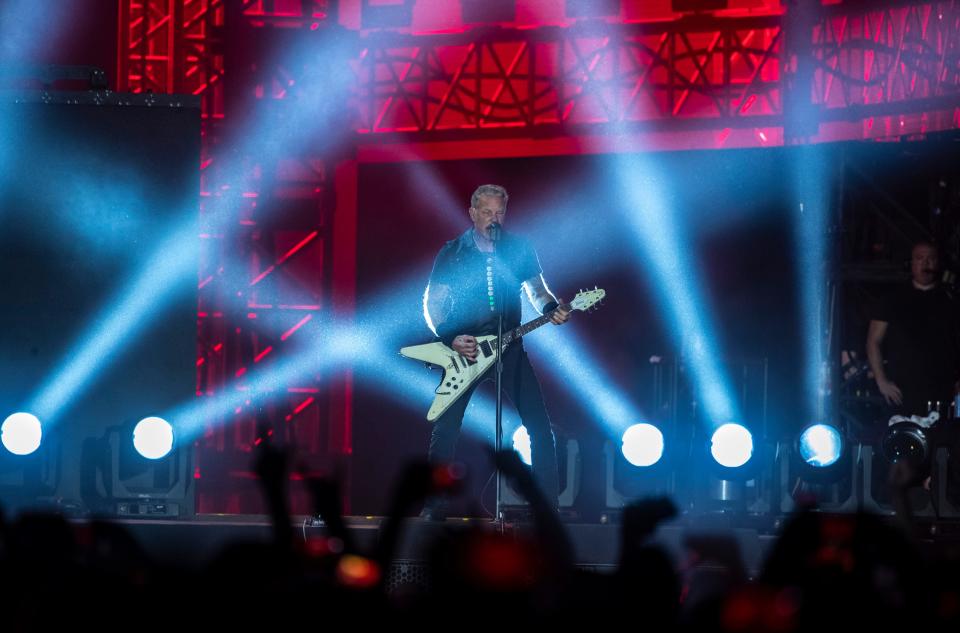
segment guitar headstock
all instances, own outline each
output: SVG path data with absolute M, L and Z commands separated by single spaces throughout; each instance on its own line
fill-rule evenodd
M 574 310 L 585 311 L 589 310 L 601 302 L 605 296 L 605 290 L 596 287 L 592 290 L 580 290 L 570 303 L 571 308 Z

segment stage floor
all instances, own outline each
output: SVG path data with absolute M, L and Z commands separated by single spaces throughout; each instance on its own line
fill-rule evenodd
M 272 529 L 267 517 L 260 515 L 199 515 L 190 520 L 119 519 L 113 522 L 123 525 L 154 559 L 185 567 L 200 568 L 211 562 L 226 546 L 237 543 L 266 543 L 272 538 Z M 747 572 L 752 578 L 761 570 L 766 556 L 787 517 L 730 515 L 720 513 L 714 514 L 682 515 L 659 528 L 652 539 L 671 555 L 678 569 L 686 568 L 691 560 L 686 543 L 692 538 L 701 540 L 706 537 L 715 542 L 723 538 L 724 548 L 736 547 Z M 577 566 L 598 571 L 612 571 L 617 566 L 620 554 L 621 526 L 617 523 L 588 523 L 565 520 L 564 525 L 572 542 Z M 433 523 L 414 518 L 404 520 L 395 558 L 394 574 L 424 566 L 429 547 L 443 530 L 463 528 L 500 529 L 490 519 L 452 517 L 443 523 Z M 914 544 L 933 559 L 960 549 L 960 520 L 916 520 L 909 527 Z M 373 553 L 386 518 L 373 516 L 348 516 L 345 522 L 359 550 Z M 290 528 L 296 541 L 324 535 L 326 528 L 305 515 L 292 519 Z M 503 527 L 505 534 L 530 534 L 532 527 L 528 521 L 506 521 Z M 891 516 L 886 519 L 900 527 L 904 525 L 898 518 Z
M 125 519 L 115 521 L 127 529 L 149 554 L 159 560 L 199 568 L 211 561 L 225 546 L 235 543 L 268 542 L 271 537 L 271 525 L 265 516 L 201 515 L 191 520 L 173 520 Z M 767 549 L 776 536 L 767 529 L 752 527 L 733 527 L 727 517 L 714 517 L 706 520 L 701 517 L 694 521 L 678 520 L 659 529 L 654 537 L 674 558 L 679 566 L 686 560 L 685 539 L 691 536 L 729 536 L 737 544 L 747 570 L 753 575 L 761 566 Z M 576 565 L 601 571 L 615 568 L 620 554 L 620 524 L 564 522 L 573 545 Z M 404 521 L 395 561 L 399 564 L 418 564 L 424 561 L 427 549 L 441 531 L 448 529 L 473 528 L 496 530 L 498 526 L 488 519 L 454 518 L 442 523 L 432 523 L 413 518 Z M 383 517 L 354 517 L 346 518 L 351 535 L 361 550 L 372 551 L 380 536 Z M 308 517 L 296 517 L 290 525 L 295 538 L 303 540 L 324 534 L 325 528 Z M 506 521 L 503 528 L 506 533 L 522 535 L 532 529 L 529 523 L 522 521 Z

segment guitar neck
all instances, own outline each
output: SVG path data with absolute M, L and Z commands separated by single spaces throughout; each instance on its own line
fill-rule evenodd
M 510 331 L 503 336 L 503 348 L 516 340 L 549 322 L 556 311 L 562 308 L 569 311 L 571 308 L 570 304 L 561 304 L 561 305 L 537 318 Z

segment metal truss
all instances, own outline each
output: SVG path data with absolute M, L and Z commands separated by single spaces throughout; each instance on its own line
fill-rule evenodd
M 224 60 L 222 48 L 222 34 L 224 22 L 224 0 L 130 0 L 121 3 L 120 24 L 121 38 L 118 62 L 118 90 L 132 92 L 176 93 L 200 95 L 203 99 L 202 114 L 204 118 L 222 117 Z
M 132 92 L 176 93 L 202 95 L 204 99 L 203 117 L 222 118 L 224 110 L 223 80 L 226 0 L 122 0 L 120 15 L 120 51 L 118 59 L 118 90 Z M 294 26 L 310 26 L 329 17 L 329 0 L 242 0 L 239 13 L 257 24 L 284 23 Z
M 570 127 L 600 124 L 618 128 L 624 124 L 673 122 L 722 128 L 764 125 L 763 119 L 781 112 L 779 66 L 782 44 L 782 27 L 779 15 L 719 20 L 686 19 L 653 24 L 580 25 L 529 30 L 474 30 L 449 36 L 367 37 L 359 56 L 357 105 L 360 133 L 404 132 L 485 131 L 503 129 L 555 128 L 557 133 L 567 133 Z
M 242 393 L 250 389 L 245 377 L 266 366 L 305 354 L 329 301 L 329 209 L 331 196 L 328 169 L 321 158 L 299 156 L 281 157 L 268 163 L 255 156 L 227 157 L 220 142 L 226 129 L 229 93 L 224 82 L 228 9 L 226 0 L 131 0 L 121 3 L 119 91 L 196 94 L 202 96 L 203 138 L 201 161 L 201 219 L 198 323 L 197 396 L 212 401 L 226 390 Z M 331 416 L 330 387 L 309 374 L 295 383 L 276 385 L 265 407 L 263 396 L 242 401 L 226 419 L 215 419 L 197 444 L 198 510 L 202 512 L 258 512 L 258 494 L 251 495 L 250 451 L 266 432 L 283 434 L 283 442 L 295 445 L 306 469 L 322 466 L 331 457 L 348 450 L 349 429 L 340 428 L 347 421 Z M 315 24 L 327 18 L 327 2 L 294 0 L 244 0 L 236 12 L 253 26 L 276 22 L 295 27 Z M 309 503 L 302 499 L 297 511 L 309 512 Z M 222 217 L 225 209 L 228 222 L 211 222 L 212 216 Z
M 901 4 L 885 3 L 884 8 L 852 10 L 841 5 L 824 12 L 813 31 L 813 56 L 816 66 L 813 101 L 827 112 L 840 111 L 840 116 L 848 116 L 843 111 L 858 107 L 869 113 L 871 106 L 889 106 L 874 111 L 891 113 L 936 107 L 957 107 L 960 95 L 960 1 Z
M 226 390 L 243 393 L 253 389 L 248 379 L 270 371 L 270 367 L 314 356 L 314 338 L 330 302 L 331 186 L 326 162 L 316 158 L 288 157 L 268 162 L 247 156 L 242 182 L 230 181 L 238 175 L 220 173 L 216 147 L 203 166 L 201 257 L 198 322 L 200 351 L 197 362 L 198 396 L 214 400 Z M 340 439 L 350 432 L 340 427 L 348 422 L 330 415 L 332 387 L 328 376 L 323 381 L 317 371 L 273 387 L 270 395 L 249 398 L 224 419 L 215 419 L 198 446 L 198 462 L 203 476 L 198 488 L 201 511 L 252 512 L 260 509 L 244 500 L 240 491 L 254 483 L 247 480 L 251 448 L 262 440 L 265 426 L 269 434 L 280 433 L 283 443 L 295 446 L 305 467 L 318 469 L 348 449 Z M 208 224 L 208 218 L 229 216 L 227 225 Z M 306 501 L 298 509 L 308 511 Z
M 795 66 L 787 57 L 784 45 L 790 30 L 799 28 L 788 14 L 730 17 L 698 16 L 647 23 L 577 23 L 572 26 L 529 29 L 475 29 L 458 33 L 411 35 L 379 31 L 357 37 L 355 112 L 357 133 L 413 133 L 435 137 L 440 133 L 471 131 L 478 136 L 530 133 L 567 134 L 584 126 L 615 131 L 645 126 L 667 131 L 694 128 L 738 128 L 781 124 Z M 798 85 L 800 100 L 813 106 L 824 121 L 955 109 L 960 88 L 960 1 L 920 2 L 873 2 L 850 0 L 817 9 L 805 54 L 814 68 L 812 86 Z M 206 117 L 222 117 L 224 0 L 125 0 L 121 17 L 120 89 L 135 91 L 176 92 L 204 95 Z M 319 0 L 244 0 L 240 11 L 252 24 L 312 28 L 329 17 L 332 4 Z
M 358 131 L 362 133 L 412 133 L 438 138 L 443 133 L 483 137 L 500 133 L 569 135 L 593 128 L 591 133 L 618 132 L 646 127 L 668 132 L 699 128 L 722 129 L 784 125 L 785 102 L 810 105 L 818 122 L 869 120 L 868 131 L 874 117 L 947 111 L 947 125 L 957 126 L 955 111 L 960 105 L 960 1 L 894 3 L 850 2 L 819 8 L 802 52 L 813 66 L 812 87 L 792 80 L 798 65 L 789 61 L 785 45 L 790 29 L 799 29 L 788 14 L 751 17 L 696 17 L 646 24 L 605 24 L 523 30 L 468 31 L 464 33 L 430 36 L 372 35 L 365 39 L 358 58 Z
M 879 3 L 882 8 L 872 8 L 871 3 L 825 8 L 813 28 L 811 57 L 813 62 L 812 100 L 820 122 L 859 120 L 863 122 L 862 138 L 887 137 L 960 127 L 960 1 L 941 2 Z

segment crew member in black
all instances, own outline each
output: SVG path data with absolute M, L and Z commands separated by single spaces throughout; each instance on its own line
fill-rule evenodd
M 543 314 L 558 307 L 560 302 L 546 286 L 536 253 L 527 240 L 505 232 L 496 244 L 496 259 L 489 231 L 490 224 L 504 222 L 508 198 L 507 190 L 497 185 L 482 185 L 472 194 L 469 215 L 474 225 L 458 238 L 445 244 L 436 258 L 424 299 L 426 316 L 440 339 L 462 355 L 475 361 L 478 351 L 476 336 L 497 334 L 498 299 L 503 297 L 504 333 L 520 325 L 522 286 L 533 306 Z M 555 440 L 538 381 L 520 340 L 511 344 L 504 352 L 502 382 L 504 394 L 514 403 L 531 438 L 531 456 L 535 475 L 547 498 L 556 501 L 558 494 L 558 473 Z M 431 463 L 446 463 L 453 459 L 464 413 L 477 381 L 467 395 L 459 399 L 435 421 L 431 436 L 428 457 Z M 443 520 L 446 514 L 443 500 L 438 499 L 427 505 L 422 516 L 434 520 Z M 552 322 L 559 325 L 568 320 L 569 312 L 561 308 L 552 315 Z M 494 379 L 492 369 L 487 376 Z
M 879 390 L 894 412 L 904 415 L 925 415 L 939 403 L 941 417 L 948 414 L 960 367 L 960 312 L 956 303 L 939 283 L 939 257 L 937 247 L 930 243 L 919 242 L 912 249 L 910 285 L 897 289 L 876 309 L 869 326 L 867 345 L 868 360 Z

